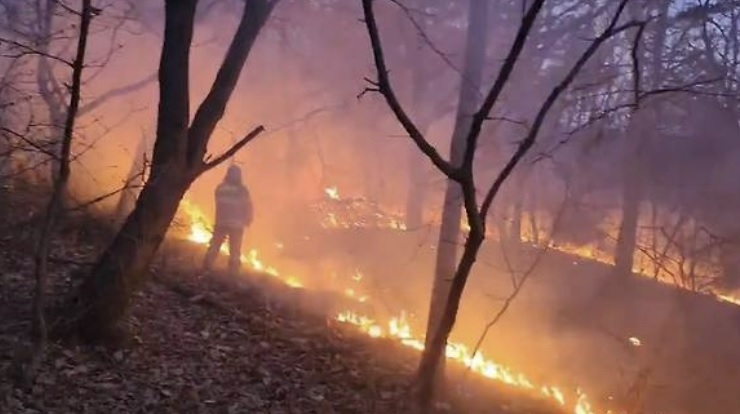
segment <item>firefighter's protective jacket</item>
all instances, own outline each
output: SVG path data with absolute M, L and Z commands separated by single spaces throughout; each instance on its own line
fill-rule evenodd
M 215 193 L 216 205 L 216 227 L 232 229 L 239 229 L 250 225 L 253 218 L 252 204 L 250 194 L 246 187 L 242 184 L 241 177 L 241 171 L 237 166 L 230 167 L 224 180 L 216 189 Z

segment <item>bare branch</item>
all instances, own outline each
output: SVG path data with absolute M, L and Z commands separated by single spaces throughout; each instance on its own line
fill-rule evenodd
M 79 111 L 79 115 L 83 115 L 94 110 L 105 103 L 107 101 L 112 98 L 128 94 L 138 90 L 157 80 L 158 75 L 156 72 L 138 81 L 131 84 L 109 90 L 82 106 Z
M 202 158 L 205 154 L 209 138 L 225 112 L 226 105 L 235 88 L 241 72 L 260 31 L 271 14 L 277 2 L 264 0 L 253 0 L 245 2 L 243 9 L 243 13 L 238 27 L 224 59 L 208 94 L 199 107 L 189 129 L 187 147 L 187 162 L 193 167 L 203 162 Z
M 537 254 L 526 270 L 522 273 L 521 277 L 517 280 L 514 270 L 509 262 L 507 261 L 508 270 L 512 277 L 512 285 L 513 289 L 509 295 L 505 298 L 503 304 L 496 313 L 491 320 L 487 322 L 476 343 L 471 354 L 473 359 L 477 355 L 481 347 L 491 328 L 498 323 L 518 296 L 527 282 L 551 248 L 551 243 L 546 243 L 544 248 L 539 250 Z M 554 217 L 552 229 L 550 233 L 550 240 L 552 240 L 559 227 L 566 208 L 566 203 L 564 200 Z M 466 375 L 470 370 L 472 366 L 466 370 Z
M 371 83 L 384 98 L 398 120 L 419 149 L 426 155 L 439 170 L 452 180 L 457 182 L 461 182 L 461 175 L 458 169 L 454 167 L 440 155 L 434 146 L 429 143 L 401 105 L 391 86 L 378 28 L 373 9 L 373 0 L 363 0 L 362 4 L 366 27 L 370 38 L 378 81 Z M 373 91 L 373 87 L 368 90 Z
M 631 56 L 633 75 L 633 88 L 634 110 L 638 109 L 640 103 L 641 91 L 641 73 L 639 59 L 639 48 L 644 32 L 646 25 L 640 25 L 633 40 L 633 45 L 631 49 Z
M 488 191 L 481 206 L 481 215 L 484 221 L 495 197 L 505 181 L 517 165 L 534 144 L 544 121 L 550 110 L 559 97 L 570 85 L 582 69 L 603 43 L 615 35 L 631 28 L 639 27 L 644 25 L 645 21 L 632 21 L 617 27 L 618 22 L 629 0 L 621 0 L 616 12 L 609 25 L 589 46 L 578 59 L 565 77 L 550 93 L 540 108 L 536 116 L 532 127 L 527 135 L 522 141 L 515 152 L 501 171 Z
M 73 211 L 82 210 L 99 203 L 116 195 L 128 190 L 133 189 L 138 189 L 144 186 L 139 184 L 133 185 L 131 183 L 144 175 L 140 173 L 133 177 L 132 177 L 125 182 L 123 186 L 120 187 L 95 197 L 91 199 L 80 203 L 76 205 L 65 208 L 65 211 L 69 212 Z
M 515 39 L 495 81 L 479 110 L 475 113 L 467 139 L 463 161 L 463 168 L 468 170 L 472 169 L 473 160 L 483 124 L 488 117 L 493 107 L 498 100 L 517 62 L 526 42 L 527 38 L 542 7 L 545 0 L 535 0 L 530 6 L 522 20 Z
M 233 146 L 222 154 L 211 161 L 206 160 L 198 174 L 201 174 L 219 165 L 237 153 L 242 148 L 260 134 L 266 130 L 262 125 L 259 125 Z
M 416 31 L 418 36 L 429 48 L 436 55 L 449 67 L 460 75 L 463 82 L 469 83 L 470 81 L 466 79 L 462 72 L 451 60 L 446 53 L 439 49 L 429 37 L 422 26 L 412 14 L 413 14 L 411 9 L 398 0 L 389 0 L 400 8 Z
M 69 67 L 73 67 L 74 63 L 59 56 L 49 53 L 37 48 L 6 38 L 0 38 L 0 46 L 4 43 L 19 50 L 18 54 L 4 55 L 6 57 L 10 57 L 15 58 L 30 55 L 34 55 L 50 59 L 51 60 L 59 62 Z

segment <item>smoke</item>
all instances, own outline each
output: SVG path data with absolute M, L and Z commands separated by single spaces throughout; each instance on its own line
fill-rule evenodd
M 630 38 L 617 39 L 580 76 L 575 86 L 552 111 L 536 148 L 507 183 L 489 218 L 489 238 L 474 269 L 453 336 L 458 341 L 472 345 L 544 247 L 549 248 L 500 322 L 494 325 L 482 347 L 485 353 L 548 383 L 588 386 L 598 397 L 625 396 L 646 365 L 652 368 L 651 384 L 675 375 L 668 392 L 641 383 L 655 409 L 686 404 L 687 371 L 706 381 L 708 395 L 719 395 L 711 368 L 728 384 L 736 375 L 708 356 L 693 357 L 703 347 L 696 338 L 703 331 L 726 356 L 739 339 L 726 322 L 734 313 L 707 297 L 676 300 L 673 290 L 643 278 L 609 298 L 600 297 L 603 283 L 613 277 L 610 266 L 619 230 L 627 159 L 639 156 L 645 166 L 638 177 L 646 192 L 641 204 L 635 270 L 649 277 L 707 293 L 732 266 L 739 230 L 733 213 L 740 204 L 736 187 L 739 131 L 735 80 L 704 85 L 702 62 L 720 55 L 699 56 L 681 41 L 680 28 L 670 26 L 662 59 L 675 62 L 662 82 L 647 77 L 645 89 L 697 83 L 697 91 L 657 95 L 645 101 L 640 110 L 650 114 L 630 127 Z M 390 316 L 406 309 L 416 332 L 424 329 L 433 273 L 444 180 L 418 152 L 377 95 L 363 92 L 373 71 L 369 46 L 356 2 L 283 1 L 259 38 L 208 150 L 218 155 L 259 123 L 268 131 L 240 152 L 232 161 L 241 166 L 255 205 L 255 223 L 245 236 L 245 249 L 258 249 L 265 261 L 299 277 L 316 290 L 341 290 L 361 274 L 359 289 Z M 163 16 L 162 5 L 139 6 L 128 21 L 102 23 L 90 43 L 90 62 L 83 91 L 83 106 L 111 92 L 153 78 L 130 92 L 114 95 L 82 116 L 74 153 L 72 187 L 80 199 L 89 199 L 122 187 L 142 146 L 150 154 L 156 131 L 157 79 Z M 381 1 L 377 10 L 393 83 L 405 107 L 444 157 L 449 146 L 460 73 L 466 7 L 460 2 L 440 2 L 407 10 Z M 571 1 L 544 12 L 540 29 L 534 32 L 491 120 L 486 125 L 476 159 L 476 172 L 481 190 L 487 186 L 528 129 L 539 105 L 594 34 L 595 8 Z M 207 93 L 237 22 L 232 2 L 203 2 L 191 56 L 191 113 Z M 503 2 L 492 21 L 484 85 L 491 84 L 520 19 L 518 2 Z M 403 216 L 405 229 L 369 225 L 325 226 L 328 213 L 340 215 L 352 198 L 370 223 L 378 216 Z M 225 173 L 227 164 L 202 176 L 186 196 L 209 217 L 214 213 L 213 191 Z M 49 117 L 30 84 L 25 92 L 32 97 L 19 124 L 27 124 L 31 113 Z M 644 143 L 638 154 L 627 153 L 627 137 L 638 135 Z M 332 200 L 324 189 L 335 186 L 342 200 Z M 114 196 L 100 205 L 113 211 L 118 200 Z M 54 71 L 61 83 L 68 75 L 60 65 Z M 61 54 L 69 53 L 61 40 L 53 49 Z M 724 69 L 737 79 L 737 65 Z M 418 208 L 421 217 L 411 220 L 411 209 Z M 717 324 L 700 330 L 700 320 Z M 632 337 L 642 340 L 639 348 L 630 343 Z M 648 33 L 648 47 L 658 37 Z

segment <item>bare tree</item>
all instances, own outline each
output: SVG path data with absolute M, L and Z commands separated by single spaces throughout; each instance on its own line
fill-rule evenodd
M 552 90 L 540 106 L 531 127 L 511 157 L 486 192 L 479 205 L 473 166 L 476 150 L 483 125 L 489 118 L 490 112 L 499 99 L 509 79 L 543 5 L 545 0 L 535 0 L 527 7 L 513 43 L 493 84 L 488 91 L 483 102 L 474 113 L 469 127 L 464 136 L 464 148 L 458 165 L 453 157 L 450 161 L 443 158 L 427 140 L 399 102 L 391 85 L 373 7 L 374 0 L 362 0 L 365 22 L 372 46 L 378 81 L 372 82 L 368 90 L 379 92 L 416 145 L 442 173 L 460 186 L 463 204 L 470 229 L 466 239 L 462 256 L 455 269 L 448 295 L 442 299 L 444 304 L 439 324 L 427 330 L 428 339 L 418 369 L 416 400 L 421 413 L 430 412 L 435 392 L 435 379 L 446 344 L 455 322 L 462 295 L 479 250 L 485 238 L 486 217 L 497 194 L 514 169 L 533 146 L 544 121 L 553 105 L 603 43 L 618 34 L 635 27 L 642 27 L 643 22 L 635 21 L 618 24 L 629 0 L 620 1 L 606 28 L 594 39 L 572 65 L 566 75 Z
M 628 275 L 632 273 L 637 240 L 637 231 L 640 212 L 640 206 L 643 200 L 644 186 L 642 182 L 642 172 L 644 164 L 642 150 L 648 141 L 649 135 L 645 130 L 646 125 L 650 125 L 649 119 L 654 118 L 654 107 L 644 111 L 640 111 L 642 104 L 641 94 L 643 86 L 640 74 L 643 72 L 639 65 L 649 65 L 652 69 L 650 76 L 654 89 L 658 88 L 662 77 L 662 59 L 667 27 L 667 10 L 670 2 L 664 2 L 662 9 L 658 11 L 660 18 L 654 28 L 654 38 L 651 56 L 645 53 L 645 48 L 638 48 L 639 38 L 632 49 L 633 71 L 633 83 L 634 95 L 628 128 L 625 133 L 626 147 L 623 154 L 624 178 L 622 200 L 622 215 L 615 253 L 615 263 L 616 271 L 621 275 Z
M 62 138 L 70 92 L 68 85 L 59 79 L 66 70 L 71 70 L 72 60 L 66 56 L 76 37 L 69 32 L 75 30 L 74 25 L 68 24 L 69 20 L 76 17 L 69 7 L 59 0 L 40 0 L 34 1 L 0 0 L 0 18 L 2 22 L 0 41 L 8 50 L 4 51 L 3 57 L 12 58 L 27 58 L 25 64 L 34 66 L 32 72 L 36 93 L 46 111 L 47 119 L 42 137 L 34 137 L 35 144 L 44 149 L 38 155 L 45 157 L 49 175 L 40 178 L 53 182 L 60 169 L 60 152 L 63 145 Z M 100 27 L 95 29 L 96 34 L 107 32 L 115 38 L 120 28 L 128 22 L 132 6 L 126 2 L 112 3 L 102 1 L 92 4 L 96 10 L 106 10 L 96 22 Z M 138 81 L 108 90 L 89 100 L 81 99 L 78 116 L 81 117 L 94 111 L 112 99 L 137 91 L 151 84 L 157 78 L 155 73 Z M 118 48 L 112 47 L 103 58 L 94 63 L 88 62 L 91 75 L 82 81 L 83 87 L 105 69 L 106 64 Z
M 461 168 L 466 151 L 467 141 L 474 115 L 478 106 L 486 52 L 488 19 L 490 13 L 489 4 L 486 0 L 471 0 L 462 76 L 455 123 L 450 146 L 450 163 L 453 168 Z M 448 179 L 444 199 L 441 227 L 439 232 L 437 244 L 435 274 L 426 332 L 434 332 L 440 324 L 444 310 L 445 299 L 450 295 L 450 277 L 455 273 L 458 244 L 461 228 L 463 197 L 463 188 L 458 181 Z M 431 349 L 434 336 L 427 334 L 425 346 Z M 443 367 L 444 355 L 440 354 L 438 364 Z M 443 375 L 437 375 L 438 382 Z M 439 374 L 444 371 L 440 369 Z
M 92 0 L 83 0 L 81 9 L 78 13 L 80 20 L 75 59 L 71 62 L 72 68 L 72 78 L 69 84 L 69 99 L 61 144 L 61 151 L 58 166 L 59 170 L 55 177 L 51 195 L 46 207 L 45 214 L 38 237 L 34 259 L 34 268 L 35 286 L 32 309 L 32 337 L 34 346 L 29 360 L 26 364 L 22 377 L 25 383 L 29 383 L 36 369 L 47 341 L 47 330 L 45 314 L 45 297 L 48 281 L 48 259 L 51 242 L 52 233 L 63 206 L 63 196 L 66 191 L 70 174 L 70 157 L 80 103 L 82 79 L 91 21 L 96 13 L 91 4 Z
M 278 2 L 277 0 L 252 0 L 245 2 L 238 27 L 210 90 L 190 123 L 189 86 L 190 49 L 193 37 L 197 0 L 167 0 L 165 4 L 165 19 L 164 40 L 159 69 L 159 104 L 156 136 L 149 175 L 134 208 L 109 246 L 100 257 L 78 292 L 73 320 L 76 332 L 87 341 L 102 341 L 117 337 L 119 325 L 129 306 L 132 294 L 146 279 L 147 270 L 156 253 L 175 214 L 181 199 L 193 181 L 202 174 L 227 160 L 264 130 L 261 126 L 254 129 L 228 150 L 215 158 L 206 156 L 208 142 L 228 103 L 250 51 L 262 28 Z

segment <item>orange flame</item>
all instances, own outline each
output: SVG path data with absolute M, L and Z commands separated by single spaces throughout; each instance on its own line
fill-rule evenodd
M 611 266 L 615 265 L 613 255 L 593 244 L 579 245 L 571 243 L 555 243 L 551 240 L 548 244 L 548 248 L 559 252 Z M 364 221 L 341 216 L 342 211 L 326 211 L 321 223 L 324 228 L 368 228 L 368 223 Z M 395 230 L 407 230 L 406 224 L 402 219 L 392 215 L 375 213 L 377 219 L 374 227 Z M 652 278 L 658 282 L 684 288 L 671 279 L 663 277 L 654 278 L 649 272 L 651 265 L 643 260 L 638 260 L 638 253 L 633 266 L 633 272 L 639 275 Z M 696 292 L 711 296 L 720 301 L 740 306 L 740 292 L 731 293 L 719 291 L 708 288 L 708 291 Z M 524 227 L 520 238 L 522 242 L 535 245 L 534 240 L 548 239 L 546 234 L 533 234 L 531 229 Z M 331 200 L 343 200 L 336 186 L 332 186 L 323 190 Z M 467 233 L 471 230 L 465 216 L 460 221 L 462 233 Z M 486 237 L 494 237 L 493 232 L 487 228 Z M 351 210 L 356 215 L 357 211 Z
M 446 358 L 461 363 L 472 371 L 484 377 L 516 387 L 536 391 L 542 396 L 556 403 L 562 407 L 566 407 L 568 403 L 564 393 L 559 387 L 543 385 L 537 385 L 523 374 L 487 358 L 480 351 L 474 354 L 466 345 L 451 342 L 447 344 L 445 352 Z M 376 338 L 381 337 L 395 339 L 405 346 L 420 351 L 424 350 L 424 339 L 413 335 L 404 313 L 389 321 L 386 328 L 372 319 L 349 311 L 345 311 L 337 314 L 336 319 L 341 322 L 352 324 L 370 336 Z M 592 414 L 597 413 L 592 407 L 585 393 L 577 388 L 576 393 L 577 398 L 572 406 L 574 414 Z
M 520 388 L 533 391 L 563 407 L 568 407 L 565 395 L 560 388 L 546 385 L 537 385 L 523 374 L 487 358 L 480 352 L 474 353 L 464 344 L 449 342 L 444 353 L 448 359 L 459 362 L 481 376 Z M 414 335 L 404 312 L 398 317 L 392 318 L 384 325 L 369 317 L 347 310 L 336 314 L 335 319 L 339 322 L 351 324 L 372 338 L 387 338 L 394 339 L 405 346 L 421 352 L 424 348 L 424 338 Z M 181 207 L 183 211 L 191 220 L 190 231 L 186 239 L 199 244 L 206 244 L 210 239 L 210 227 L 203 212 L 187 200 L 183 200 Z M 247 255 L 241 255 L 241 260 L 254 270 L 276 277 L 291 287 L 302 288 L 303 285 L 299 279 L 293 276 L 284 276 L 274 267 L 264 264 L 259 257 L 257 249 L 251 249 Z M 584 392 L 577 388 L 575 401 L 570 403 L 573 414 L 596 414 Z M 354 288 L 346 288 L 344 295 L 362 302 L 368 300 L 368 296 L 360 295 Z M 351 278 L 358 283 L 363 277 L 362 272 L 356 271 Z M 327 195 L 338 197 L 338 191 L 327 189 Z M 227 249 L 223 248 L 221 252 L 225 253 Z
M 382 213 L 377 211 L 373 212 L 361 211 L 357 204 L 350 203 L 344 206 L 344 211 L 331 211 L 323 212 L 323 216 L 320 223 L 325 228 L 342 228 L 346 229 L 353 228 L 384 228 L 402 231 L 407 229 L 406 224 L 398 214 L 392 214 Z M 342 198 L 338 189 L 335 185 L 324 189 L 324 192 L 329 199 L 335 201 L 347 201 Z M 367 200 L 361 198 L 353 200 L 366 207 Z M 372 224 L 368 221 L 372 219 Z

